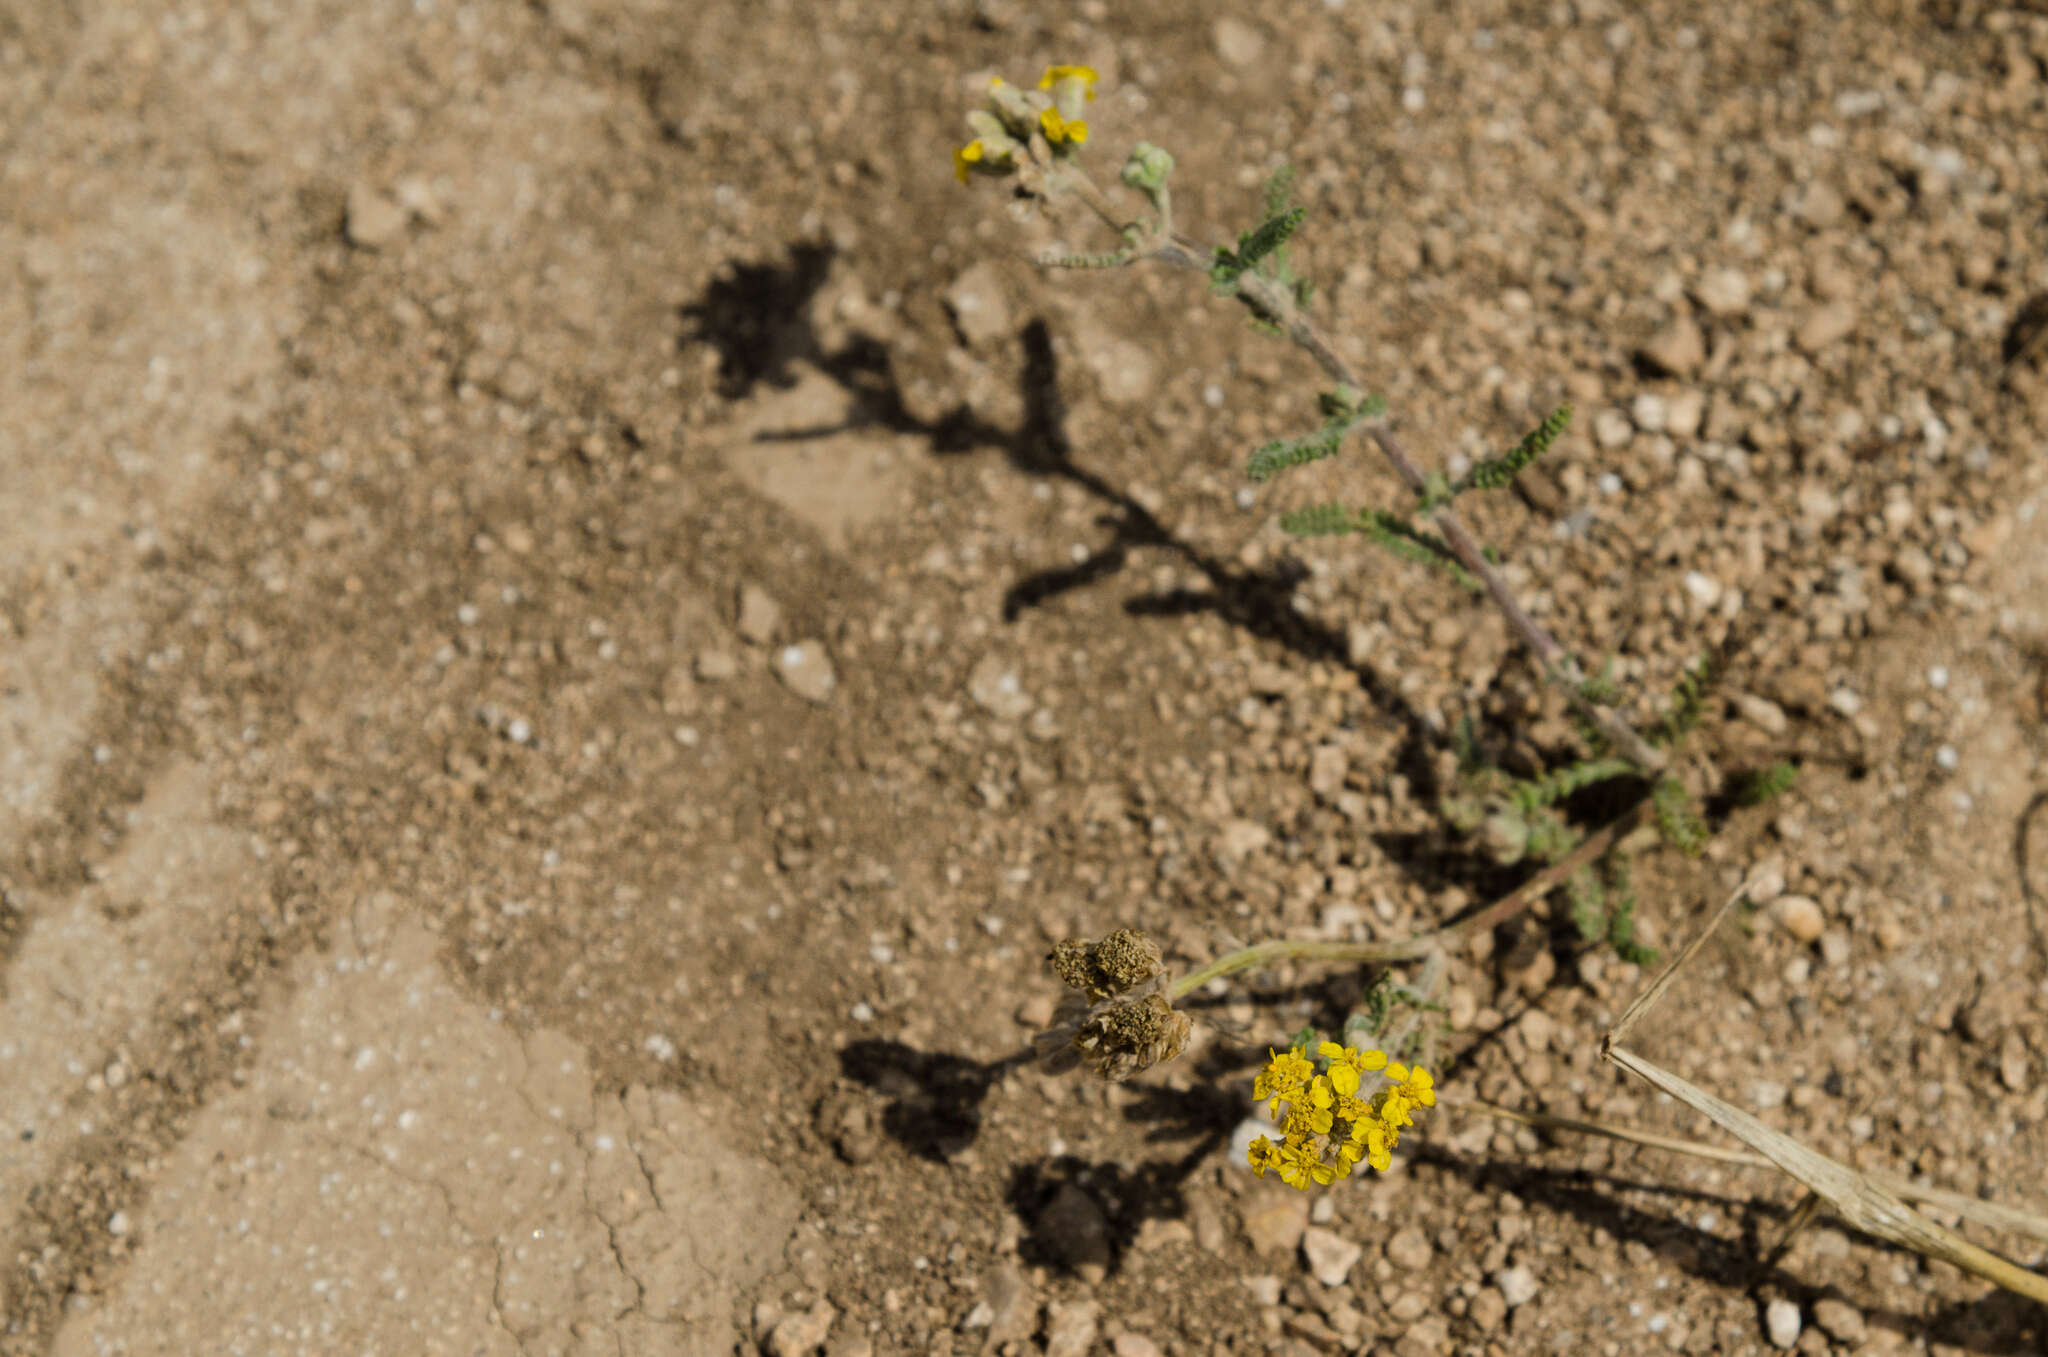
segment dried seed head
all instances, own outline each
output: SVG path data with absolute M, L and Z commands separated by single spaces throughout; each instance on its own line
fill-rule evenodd
M 1193 1033 L 1191 1019 L 1174 1009 L 1163 995 L 1155 993 L 1136 999 L 1115 1001 L 1097 1011 L 1081 1024 L 1072 1044 L 1099 1077 L 1111 1082 L 1120 1082 L 1161 1062 L 1175 1058 L 1185 1050 Z
M 1038 1050 L 1056 1072 L 1086 1061 L 1098 1076 L 1116 1083 L 1185 1051 L 1192 1035 L 1192 1020 L 1174 1009 L 1166 993 L 1168 976 L 1159 947 L 1138 930 L 1120 929 L 1093 943 L 1071 938 L 1059 942 L 1048 956 L 1048 965 L 1072 991 L 1060 1005 L 1054 1025 L 1034 1039 Z
M 1161 951 L 1143 932 L 1131 929 L 1117 929 L 1095 944 L 1076 939 L 1061 940 L 1048 956 L 1048 964 L 1067 986 L 1084 991 L 1092 1002 L 1098 1003 L 1115 996 L 1125 994 L 1166 974 Z

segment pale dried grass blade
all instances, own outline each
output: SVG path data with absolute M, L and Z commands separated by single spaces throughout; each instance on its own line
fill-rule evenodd
M 1939 1259 L 2048 1307 L 2048 1277 L 2024 1268 L 1965 1239 L 1918 1212 L 1865 1175 L 1763 1124 L 1761 1120 L 1615 1043 L 1668 988 L 1674 976 L 1745 892 L 1739 888 L 1699 933 L 1624 1014 L 1602 1044 L 1604 1057 L 1711 1119 L 1824 1200 L 1844 1222 L 1861 1231 Z

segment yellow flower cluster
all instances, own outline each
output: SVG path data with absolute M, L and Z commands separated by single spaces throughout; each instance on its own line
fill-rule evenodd
M 1391 1062 L 1382 1050 L 1362 1051 L 1325 1041 L 1316 1050 L 1330 1064 L 1321 1074 L 1300 1048 L 1270 1054 L 1269 1063 L 1255 1081 L 1254 1098 L 1268 1101 L 1268 1113 L 1281 1121 L 1283 1139 L 1279 1144 L 1261 1135 L 1249 1146 L 1250 1167 L 1262 1178 L 1269 1169 L 1277 1171 L 1285 1184 L 1304 1190 L 1348 1177 L 1361 1159 L 1379 1171 L 1387 1171 L 1402 1128 L 1412 1125 L 1412 1112 L 1435 1105 L 1434 1080 L 1426 1069 Z M 1358 1097 L 1364 1075 L 1384 1070 L 1387 1084 L 1368 1098 Z M 1335 1161 L 1327 1163 L 1324 1156 L 1334 1149 Z M 1348 1122 L 1348 1131 L 1340 1134 L 1335 1127 Z
M 1090 129 L 1082 116 L 1084 104 L 1093 99 L 1099 74 L 1085 65 L 1057 65 L 1047 68 L 1035 92 L 1020 91 L 998 78 L 991 83 L 988 108 L 969 113 L 968 120 L 978 136 L 952 153 L 955 176 L 965 185 L 973 173 L 1002 174 L 1016 168 L 1018 156 L 1032 136 L 1039 133 L 1056 153 L 1066 151 L 1087 141 Z

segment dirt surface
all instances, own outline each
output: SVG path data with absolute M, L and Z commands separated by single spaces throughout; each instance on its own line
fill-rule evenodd
M 996 186 L 957 187 L 947 157 L 987 79 L 1085 60 L 1103 72 L 1090 147 L 1105 171 L 1140 137 L 1174 150 L 1182 225 L 1217 240 L 1247 226 L 1266 170 L 1290 159 L 1311 214 L 1299 262 L 1415 446 L 1440 463 L 1496 450 L 1565 398 L 1580 416 L 1556 454 L 1476 515 L 1533 611 L 1655 713 L 1686 662 L 1716 651 L 1726 674 L 1683 767 L 1698 792 L 1780 757 L 1803 770 L 1787 800 L 1727 815 L 1706 858 L 1642 861 L 1643 935 L 1668 947 L 1747 874 L 1775 864 L 1783 896 L 1705 952 L 1639 1046 L 1838 1158 L 2046 1211 L 2048 534 L 2048 19 L 2039 5 L 1281 4 L 1275 6 L 371 1 L 195 4 L 0 4 L 0 1353 L 1118 1353 L 2048 1352 L 2038 1310 L 1821 1221 L 1769 1259 L 1797 1199 L 1769 1175 L 1509 1128 L 1459 1108 L 1474 1098 L 1690 1136 L 1712 1133 L 1597 1062 L 1598 1037 L 1646 979 L 1542 910 L 1452 962 L 1440 1105 L 1387 1174 L 1305 1199 L 1242 1168 L 1250 1079 L 1267 1045 L 1346 1016 L 1359 978 L 1304 965 L 1225 986 L 1185 1058 L 1116 1089 L 1003 1063 L 1052 1012 L 1051 941 L 1141 926 L 1184 968 L 1265 936 L 1405 937 L 1509 888 L 1438 815 L 1462 716 L 1509 765 L 1569 746 L 1569 725 L 1494 617 L 1443 580 L 1349 542 L 1294 543 L 1278 514 L 1326 497 L 1396 504 L 1394 479 L 1362 449 L 1252 493 L 1245 451 L 1313 423 L 1313 370 L 1185 276 L 1035 273 L 1025 249 L 1105 247 L 1083 221 L 1016 219 Z M 2038 1267 L 2040 1240 L 1976 1237 Z

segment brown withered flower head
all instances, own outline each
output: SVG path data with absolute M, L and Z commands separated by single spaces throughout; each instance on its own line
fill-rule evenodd
M 1192 1035 L 1192 1021 L 1173 1007 L 1167 992 L 1171 981 L 1158 946 L 1136 929 L 1118 929 L 1096 943 L 1070 938 L 1057 944 L 1047 958 L 1048 965 L 1068 987 L 1051 1026 L 1034 1040 L 1035 1047 L 1050 1068 L 1062 1072 L 1084 1062 L 1103 1079 L 1117 1083 L 1184 1052 Z

